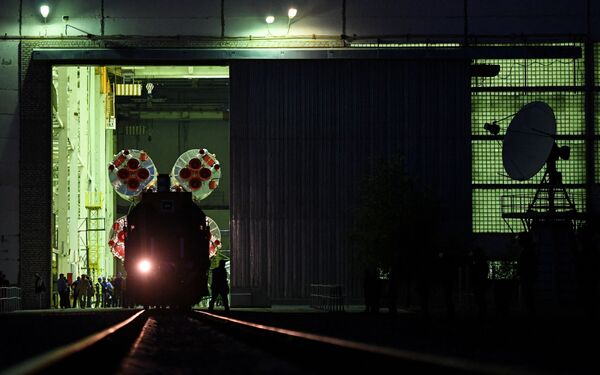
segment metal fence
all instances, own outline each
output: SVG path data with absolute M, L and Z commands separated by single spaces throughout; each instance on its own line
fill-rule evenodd
M 0 287 L 0 312 L 8 312 L 22 309 L 21 308 L 21 288 L 15 287 Z
M 342 285 L 333 284 L 311 284 L 311 307 L 331 312 L 340 312 L 344 311 L 344 302 L 343 289 Z

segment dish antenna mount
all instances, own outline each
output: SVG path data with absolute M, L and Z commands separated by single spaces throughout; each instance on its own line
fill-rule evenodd
M 559 159 L 568 160 L 570 156 L 570 148 L 566 146 L 558 146 L 555 141 L 556 133 L 556 120 L 552 108 L 543 101 L 534 101 L 521 108 L 513 117 L 506 131 L 502 145 L 502 156 L 504 169 L 511 179 L 519 181 L 525 181 L 531 179 L 546 165 L 545 172 L 533 198 L 529 199 L 527 203 L 523 201 L 523 197 L 507 196 L 501 197 L 502 216 L 504 219 L 511 218 L 521 219 L 525 226 L 530 229 L 532 219 L 574 219 L 576 215 L 576 208 L 562 182 L 562 174 L 557 169 L 557 163 Z M 483 127 L 495 136 L 500 129 L 497 123 L 509 117 L 487 124 Z

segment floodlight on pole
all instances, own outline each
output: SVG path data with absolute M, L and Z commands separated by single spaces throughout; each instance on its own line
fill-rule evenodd
M 295 8 L 290 8 L 288 11 L 288 24 L 287 31 L 286 35 L 290 34 L 289 33 L 292 22 L 292 20 L 297 14 L 297 9 Z
M 48 5 L 45 4 L 40 7 L 40 12 L 42 16 L 43 17 L 45 22 L 49 14 L 50 9 Z
M 267 25 L 267 35 L 272 35 L 269 26 L 274 22 L 275 18 L 274 16 L 270 15 L 266 17 L 265 21 Z

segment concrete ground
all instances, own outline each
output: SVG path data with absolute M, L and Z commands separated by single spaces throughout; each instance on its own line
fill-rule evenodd
M 345 306 L 345 312 L 333 313 L 326 312 L 303 305 L 274 305 L 268 308 L 233 308 L 227 316 L 272 326 L 309 332 L 444 357 L 472 361 L 480 363 L 506 365 L 543 373 L 600 373 L 600 363 L 596 361 L 597 352 L 595 343 L 600 332 L 599 319 L 586 317 L 576 310 L 556 311 L 542 311 L 535 317 L 529 317 L 518 311 L 510 311 L 508 315 L 500 315 L 491 310 L 486 318 L 478 319 L 473 311 L 458 311 L 453 319 L 448 318 L 443 308 L 432 309 L 428 317 L 423 316 L 418 309 L 405 309 L 392 316 L 384 309 L 378 314 L 366 314 L 362 305 Z M 129 309 L 72 309 L 64 310 L 52 309 L 48 310 L 34 310 L 0 314 L 0 369 L 38 353 L 85 336 L 114 324 L 134 312 Z M 223 314 L 222 307 L 216 307 L 216 314 Z

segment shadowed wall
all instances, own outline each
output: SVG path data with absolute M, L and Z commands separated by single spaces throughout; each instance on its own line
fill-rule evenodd
M 461 61 L 234 61 L 231 66 L 231 186 L 232 284 L 236 287 L 262 289 L 275 301 L 307 300 L 311 283 L 341 283 L 348 298 L 360 296 L 362 271 L 353 262 L 352 247 L 348 240 L 352 211 L 356 204 L 360 178 L 371 171 L 377 158 L 404 155 L 409 173 L 434 191 L 443 203 L 443 230 L 469 236 L 471 228 L 469 82 L 465 62 Z

